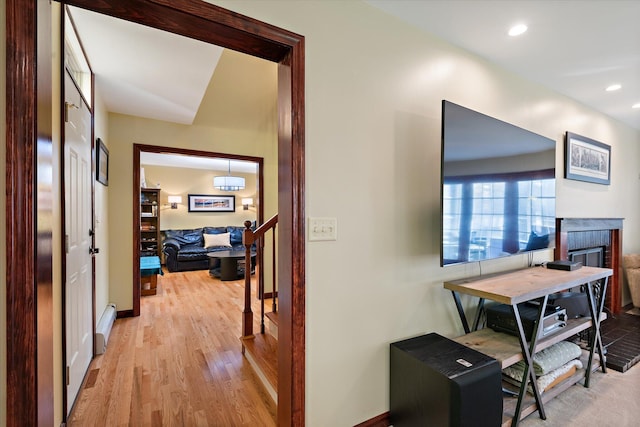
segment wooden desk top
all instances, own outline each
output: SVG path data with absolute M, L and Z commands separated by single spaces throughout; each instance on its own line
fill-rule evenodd
M 458 280 L 444 282 L 445 288 L 462 294 L 466 294 L 506 304 L 512 305 L 538 298 L 607 277 L 613 275 L 613 270 L 608 268 L 585 267 L 572 271 L 555 270 L 542 267 L 532 267 L 520 270 Z

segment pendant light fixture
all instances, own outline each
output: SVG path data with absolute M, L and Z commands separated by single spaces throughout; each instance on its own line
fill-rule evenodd
M 242 177 L 231 176 L 231 163 L 229 159 L 228 175 L 224 176 L 215 176 L 213 180 L 213 186 L 217 189 L 223 191 L 237 191 L 245 189 L 245 179 Z

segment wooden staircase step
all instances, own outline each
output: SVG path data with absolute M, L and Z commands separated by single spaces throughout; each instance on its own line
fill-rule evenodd
M 264 331 L 272 336 L 277 340 L 278 338 L 278 312 L 269 312 L 264 314 L 266 318 Z
M 269 312 L 265 313 L 265 315 L 276 327 L 278 324 L 278 312 Z
M 254 336 L 241 338 L 243 346 L 243 353 L 264 385 L 267 391 L 275 402 L 277 402 L 277 383 L 278 369 L 277 340 L 272 336 L 268 334 L 257 334 Z

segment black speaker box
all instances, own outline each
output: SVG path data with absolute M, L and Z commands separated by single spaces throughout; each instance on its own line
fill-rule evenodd
M 413 426 L 493 427 L 502 425 L 503 406 L 500 363 L 495 359 L 434 333 L 390 344 L 390 414 L 391 424 L 395 427 Z

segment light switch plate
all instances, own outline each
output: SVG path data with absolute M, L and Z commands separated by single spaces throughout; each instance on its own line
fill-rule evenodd
M 309 241 L 333 241 L 337 240 L 337 219 L 325 217 L 324 218 L 314 217 L 310 217 L 308 223 L 308 237 Z

